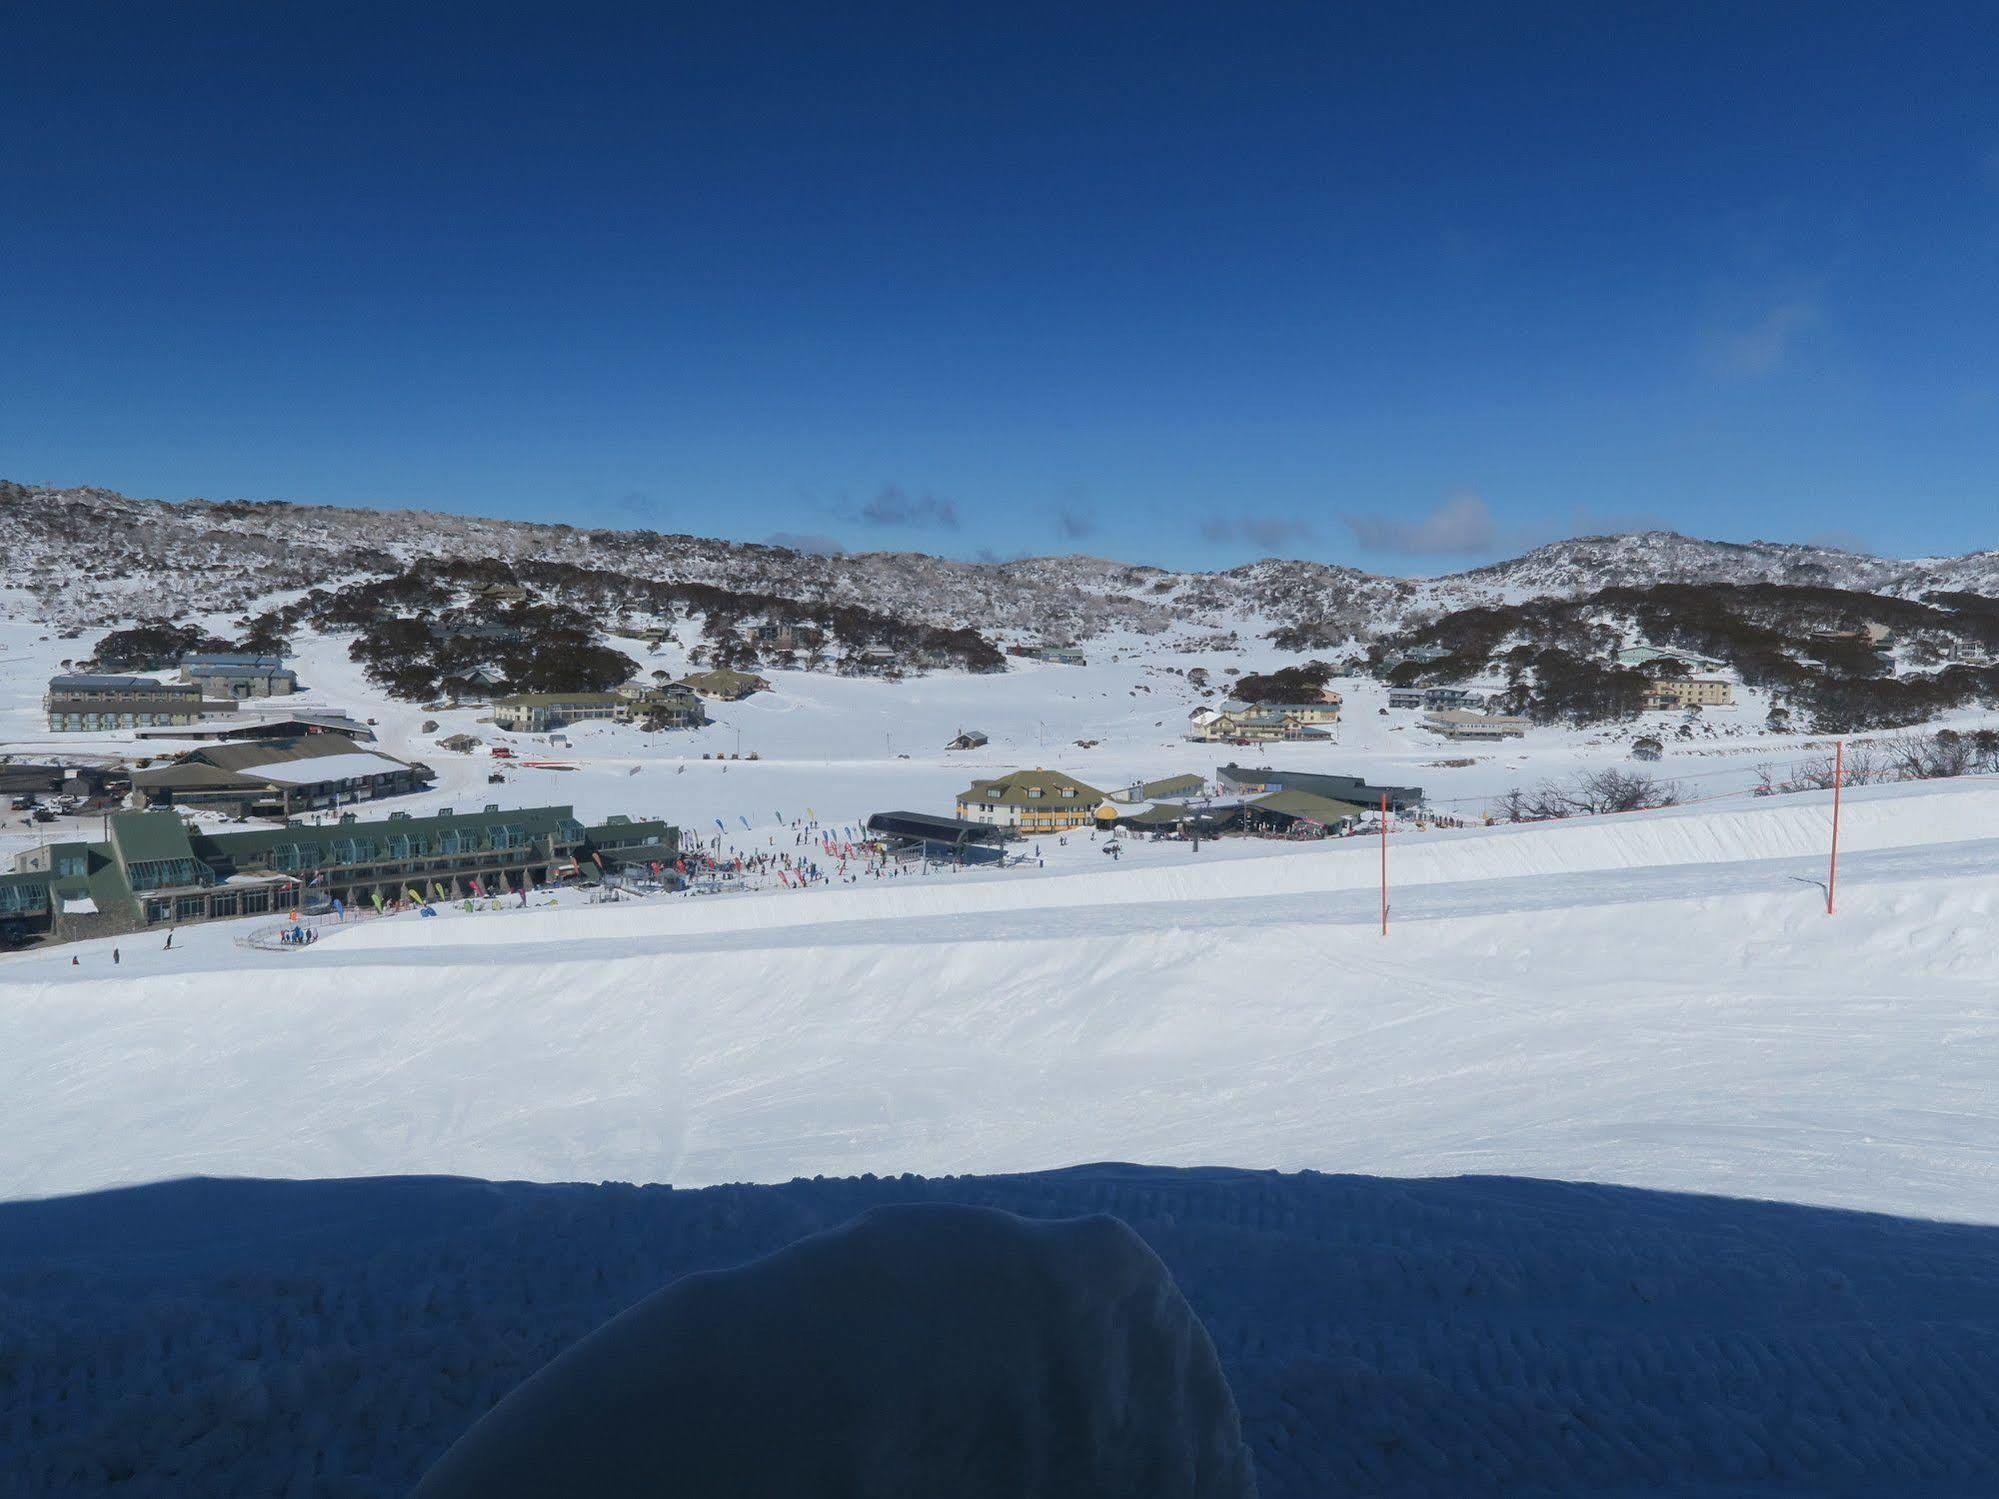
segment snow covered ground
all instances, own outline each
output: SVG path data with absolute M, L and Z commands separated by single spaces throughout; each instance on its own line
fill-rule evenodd
M 1999 1465 L 1990 1394 L 1999 1386 L 1999 1231 L 1804 1208 L 1505 1178 L 1415 1181 L 1097 1166 L 1041 1176 L 813 1180 L 766 1187 L 547 1186 L 466 1181 L 182 1182 L 62 1201 L 0 1205 L 0 1326 L 7 1330 L 0 1394 L 0 1491 L 32 1499 L 132 1493 L 402 1499 L 429 1464 L 498 1398 L 579 1336 L 681 1274 L 739 1265 L 882 1203 L 958 1202 L 1049 1218 L 1105 1211 L 1131 1224 L 1161 1258 L 1213 1339 L 1237 1402 L 1264 1499 L 1466 1496 L 1987 1496 Z
M 1398 832 L 1391 846 L 1393 926 L 1381 937 L 1374 844 L 1132 843 L 1116 868 L 1088 835 L 1040 842 L 1045 867 L 910 876 L 863 887 L 384 919 L 291 952 L 241 949 L 245 923 L 0 958 L 0 1491 L 84 1495 L 146 1476 L 160 1493 L 399 1494 L 465 1425 L 568 1340 L 683 1270 L 737 1264 L 883 1200 L 972 1200 L 1037 1214 L 1115 1211 L 1154 1244 L 1216 1336 L 1269 1494 L 1989 1493 L 1999 1250 L 1991 1230 L 1848 1216 L 1834 1207 L 1999 1225 L 1999 783 L 1974 781 L 1849 792 L 1837 915 L 1824 914 L 1826 797 L 1747 798 L 1760 766 L 1817 755 L 1748 705 L 1709 718 L 1658 767 L 1704 801 L 1676 811 L 1535 827 Z M 583 815 L 658 814 L 744 850 L 792 848 L 791 818 L 843 824 L 888 807 L 943 812 L 971 777 L 1040 762 L 1105 787 L 1236 759 L 1416 784 L 1467 814 L 1507 787 L 1625 759 L 1629 734 L 1540 731 L 1508 747 L 1442 746 L 1352 682 L 1341 745 L 1216 749 L 1178 738 L 1197 694 L 1170 667 L 1262 669 L 1274 655 L 1179 655 L 1166 640 L 1092 646 L 1092 664 L 893 684 L 790 673 L 698 735 L 579 725 L 566 748 L 372 695 L 335 640 L 303 641 L 301 699 L 378 719 L 379 749 L 429 761 L 440 783 L 402 808 L 569 802 Z M 89 648 L 0 622 L 0 754 L 83 756 L 133 750 L 129 737 L 47 735 L 37 709 L 46 676 Z M 436 1182 L 183 1183 L 64 1201 L 13 1201 L 192 1174 L 337 1178 L 421 1172 L 531 1181 L 810 1182 L 703 1190 Z M 1432 1178 L 1467 1172 L 1611 1183 L 1339 1180 L 1122 1168 L 924 1183 L 898 1173 L 1030 1172 L 1104 1159 Z M 461 731 L 575 766 L 531 771 L 436 748 Z M 67 830 L 6 825 L 0 857 Z M 941 749 L 961 727 L 992 736 L 976 755 Z
M 370 922 L 297 952 L 243 953 L 230 923 L 186 930 L 173 948 L 92 943 L 0 960 L 0 1197 L 57 1192 L 192 1173 L 306 1176 L 434 1172 L 505 1178 L 717 1182 L 822 1173 L 1033 1170 L 1101 1158 L 1398 1174 L 1524 1173 L 1999 1222 L 1999 1001 L 1989 923 L 1999 903 L 1999 784 L 1968 782 L 1850 794 L 1838 915 L 1824 914 L 1825 798 L 1807 796 L 1565 824 L 1406 836 L 1392 848 L 1394 926 L 1378 935 L 1377 850 L 1361 839 L 1227 859 L 1173 845 L 1171 862 L 1028 878 L 957 877 L 772 897 L 663 897 L 646 903 Z
M 1534 729 L 1526 740 L 1496 745 L 1451 744 L 1422 729 L 1413 709 L 1383 713 L 1385 687 L 1353 678 L 1333 684 L 1347 696 L 1337 742 L 1234 747 L 1185 741 L 1188 714 L 1205 699 L 1183 673 L 1204 666 L 1223 695 L 1231 672 L 1266 670 L 1295 660 L 1254 639 L 1238 652 L 1183 652 L 1171 635 L 1095 641 L 1086 667 L 1018 661 L 1000 675 L 939 674 L 898 682 L 793 671 L 768 672 L 775 689 L 738 703 L 710 704 L 715 722 L 702 730 L 647 734 L 633 726 L 586 722 L 561 731 L 568 744 L 496 731 L 478 708 L 437 711 L 385 700 L 346 656 L 347 638 L 305 637 L 295 661 L 307 690 L 280 706 L 338 708 L 377 722 L 378 750 L 431 764 L 440 777 L 430 793 L 393 804 L 416 812 L 442 806 L 572 804 L 587 818 L 618 812 L 658 815 L 712 835 L 720 818 L 738 848 L 764 848 L 778 821 L 813 815 L 823 823 L 856 825 L 870 812 L 894 809 L 948 814 L 970 780 L 1028 766 L 1060 767 L 1101 790 L 1190 770 L 1210 777 L 1226 761 L 1361 775 L 1377 782 L 1421 785 L 1441 812 L 1480 819 L 1499 794 L 1590 766 L 1628 763 L 1630 740 L 1641 732 L 1663 735 L 1669 748 L 1655 771 L 1701 798 L 1746 793 L 1765 765 L 1784 767 L 1824 755 L 1826 745 L 1764 730 L 1765 702 L 1750 690 L 1739 707 L 1710 710 L 1686 741 L 1674 737 L 1680 718 L 1664 713 L 1603 730 Z M 86 656 L 92 639 L 61 640 L 39 625 L 0 619 L 0 753 L 26 758 L 167 754 L 188 744 L 119 734 L 49 734 L 39 708 L 45 683 L 64 660 Z M 0 861 L 58 831 L 0 811 Z M 646 670 L 685 671 L 685 651 L 672 643 L 653 653 L 639 639 L 612 640 Z M 495 743 L 574 767 L 561 770 L 505 766 L 503 784 L 489 783 Z M 981 729 L 991 743 L 972 753 L 943 748 L 962 729 Z M 465 732 L 484 741 L 471 755 L 444 751 L 437 741 Z M 757 760 L 702 759 L 755 754 Z

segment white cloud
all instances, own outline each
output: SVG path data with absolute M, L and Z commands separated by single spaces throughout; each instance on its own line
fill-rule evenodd
M 1485 501 L 1475 493 L 1463 492 L 1450 497 L 1429 514 L 1415 518 L 1375 513 L 1349 515 L 1343 518 L 1359 546 L 1364 550 L 1413 556 L 1473 554 L 1492 550 L 1500 541 L 1499 530 Z
M 1778 304 L 1751 326 L 1717 334 L 1711 341 L 1711 362 L 1720 373 L 1741 378 L 1763 378 L 1776 372 L 1790 360 L 1797 340 L 1820 323 L 1820 312 L 1815 302 L 1794 300 Z

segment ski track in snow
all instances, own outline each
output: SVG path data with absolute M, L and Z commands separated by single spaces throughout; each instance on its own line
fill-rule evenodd
M 27 1499 L 142 1493 L 173 1499 L 233 1494 L 396 1499 L 477 1416 L 572 1340 L 679 1274 L 739 1264 L 883 1202 L 965 1202 L 1050 1218 L 1105 1211 L 1131 1224 L 1162 1258 L 1213 1338 L 1240 1408 L 1264 1499 L 1340 1496 L 1970 1496 L 1988 1494 L 1999 1465 L 1999 1231 L 1806 1208 L 1501 1177 L 1416 1181 L 1103 1165 L 1032 1176 L 807 1180 L 766 1187 L 547 1186 L 436 1179 L 307 1182 L 193 1181 L 0 1208 L 0 1311 L 12 1374 L 0 1387 L 0 1489 Z
M 1033 879 L 938 881 L 768 899 L 693 899 L 366 923 L 299 953 L 242 953 L 225 925 L 188 929 L 173 953 L 131 948 L 114 976 L 102 943 L 13 959 L 0 969 L 0 1193 L 15 1197 L 199 1173 L 304 1176 L 431 1172 L 545 1180 L 618 1178 L 694 1185 L 810 1174 L 1037 1170 L 1102 1157 L 1413 1175 L 1499 1171 L 1999 1222 L 1999 1012 L 1989 923 L 1999 901 L 1999 786 L 1872 788 L 1850 800 L 1840 914 L 1823 914 L 1822 798 L 1436 837 L 1395 848 L 1394 930 L 1376 934 L 1375 854 L 1359 841 L 1213 864 L 1182 848 L 1178 864 Z

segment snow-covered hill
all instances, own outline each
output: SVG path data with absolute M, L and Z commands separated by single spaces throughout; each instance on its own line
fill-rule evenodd
M 1937 588 L 1999 593 L 1999 552 L 1905 562 L 1814 546 L 1706 541 L 1664 532 L 1569 540 L 1471 571 L 1429 579 L 1397 579 L 1321 562 L 1270 559 L 1218 572 L 1181 572 L 1079 555 L 974 563 L 903 551 L 831 555 L 688 536 L 472 518 L 413 510 L 384 511 L 267 503 L 142 500 L 92 488 L 50 489 L 0 481 L 0 589 L 20 589 L 48 623 L 96 628 L 145 615 L 239 614 L 277 593 L 395 571 L 419 557 L 559 562 L 663 580 L 703 583 L 812 602 L 867 606 L 922 623 L 1087 640 L 1111 631 L 1155 633 L 1174 624 L 1256 632 L 1296 621 L 1335 622 L 1362 640 L 1399 626 L 1411 614 L 1624 584 L 1670 581 L 1803 583 L 1912 596 Z

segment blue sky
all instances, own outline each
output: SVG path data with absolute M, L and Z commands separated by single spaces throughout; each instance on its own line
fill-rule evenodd
M 976 556 L 1080 550 L 1171 565 L 1221 566 L 1276 552 L 1401 571 L 1446 571 L 1573 532 L 1660 525 L 1726 538 L 1835 539 L 1901 555 L 1999 545 L 1999 6 L 933 4 L 859 6 L 14 6 L 0 12 L 0 475 L 166 496 L 405 504 L 517 517 Z

